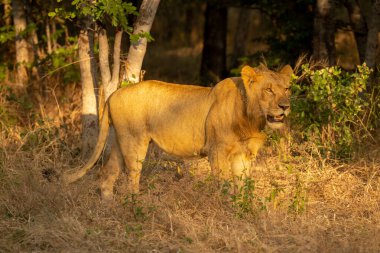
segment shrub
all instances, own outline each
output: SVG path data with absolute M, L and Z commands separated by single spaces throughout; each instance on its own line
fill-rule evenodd
M 367 137 L 372 126 L 374 110 L 370 109 L 373 107 L 374 97 L 367 93 L 367 83 L 369 79 L 371 71 L 365 64 L 358 66 L 356 71 L 352 73 L 347 72 L 336 66 L 319 69 L 314 69 L 308 64 L 302 65 L 301 82 L 297 82 L 296 78 L 293 79 L 292 89 L 294 97 L 292 101 L 293 121 L 296 125 L 302 129 L 301 134 L 303 138 L 312 141 L 318 145 L 320 152 L 328 158 L 332 156 L 335 158 L 345 158 L 350 157 L 354 147 L 357 143 Z

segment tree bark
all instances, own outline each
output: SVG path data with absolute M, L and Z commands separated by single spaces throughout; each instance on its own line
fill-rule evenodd
M 54 51 L 58 49 L 57 37 L 56 33 L 57 31 L 56 27 L 56 23 L 53 19 L 50 23 L 51 24 L 52 36 L 53 34 L 52 39 L 52 47 Z
M 51 33 L 49 21 L 48 19 L 45 24 L 46 39 L 47 43 L 47 51 L 49 55 L 52 53 L 51 37 Z
M 121 48 L 121 44 L 123 32 L 121 30 L 116 32 L 114 40 L 113 58 L 112 77 L 109 84 L 106 88 L 105 91 L 105 98 L 108 99 L 108 98 L 117 88 L 119 83 L 120 75 L 120 62 Z
M 239 13 L 238 22 L 235 30 L 234 43 L 234 48 L 231 61 L 233 67 L 238 67 L 239 63 L 238 59 L 246 54 L 246 47 L 247 43 L 246 40 L 248 36 L 250 24 L 251 24 L 252 16 L 252 11 L 249 9 L 244 7 L 239 9 Z
M 107 85 L 110 82 L 111 78 L 110 68 L 109 59 L 109 45 L 107 33 L 106 29 L 102 28 L 101 27 L 98 34 L 99 44 L 99 65 L 101 74 L 101 78 L 103 87 Z
M 356 42 L 359 58 L 361 63 L 365 62 L 365 55 L 367 40 L 367 32 L 368 34 L 367 26 L 362 14 L 362 11 L 358 2 L 358 0 L 344 0 L 344 2 L 343 2 L 346 7 L 348 11 L 349 16 L 351 25 L 353 30 Z
M 375 0 L 372 5 L 370 18 L 368 22 L 368 35 L 366 48 L 365 61 L 368 67 L 373 68 L 377 67 L 376 66 L 376 57 L 378 46 L 378 37 L 380 21 L 380 0 Z
M 227 24 L 227 8 L 217 3 L 208 3 L 206 8 L 205 15 L 205 19 L 204 40 L 202 56 L 201 69 L 200 74 L 202 83 L 207 85 L 218 82 L 226 76 L 226 46 Z
M 11 23 L 12 9 L 11 4 L 11 0 L 2 0 L 2 3 L 4 7 L 3 6 L 4 10 L 3 19 L 4 19 L 5 25 L 10 25 Z
M 99 41 L 99 62 L 101 74 L 103 96 L 99 96 L 99 113 L 100 117 L 102 116 L 104 103 L 108 98 L 117 88 L 119 83 L 120 69 L 120 64 L 121 44 L 122 36 L 123 32 L 120 30 L 115 33 L 113 55 L 113 59 L 112 74 L 111 76 L 109 57 L 109 45 L 107 33 L 105 29 L 101 28 L 98 35 Z
M 335 8 L 334 1 L 332 0 L 317 0 L 316 4 L 314 22 L 313 48 L 313 58 L 318 61 L 327 61 L 328 65 L 336 65 L 335 40 L 335 22 L 333 12 Z
M 26 89 L 29 79 L 28 73 L 26 65 L 29 61 L 28 43 L 25 34 L 21 34 L 26 30 L 26 23 L 25 8 L 24 4 L 22 0 L 12 0 L 13 17 L 16 36 L 15 42 L 16 56 L 16 65 L 17 63 L 16 72 L 15 92 L 20 93 L 26 92 Z
M 82 158 L 84 159 L 88 158 L 95 146 L 98 134 L 98 120 L 96 92 L 96 84 L 93 48 L 93 32 L 89 29 L 90 25 L 90 21 L 86 20 L 84 28 L 80 32 L 78 40 L 78 51 L 80 66 L 82 90 Z
M 141 38 L 136 42 L 131 42 L 127 58 L 125 65 L 126 71 L 126 80 L 130 83 L 136 83 L 140 81 L 141 69 L 144 57 L 146 52 L 147 42 L 147 38 Z M 160 0 L 143 0 L 139 11 L 140 15 L 138 16 L 134 25 L 134 29 L 133 34 L 136 35 L 141 33 L 145 33 L 150 32 Z

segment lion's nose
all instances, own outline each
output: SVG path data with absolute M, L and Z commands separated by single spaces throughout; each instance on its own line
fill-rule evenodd
M 278 105 L 281 109 L 285 111 L 290 108 L 290 104 L 289 100 L 285 99 L 284 99 L 280 101 Z
M 290 108 L 290 105 L 287 105 L 279 104 L 279 106 L 281 109 L 285 111 Z

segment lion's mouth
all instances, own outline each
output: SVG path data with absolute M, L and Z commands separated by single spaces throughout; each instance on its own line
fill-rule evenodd
M 267 115 L 267 121 L 270 123 L 282 123 L 284 122 L 285 114 L 281 114 L 279 115 L 274 116 L 272 115 Z

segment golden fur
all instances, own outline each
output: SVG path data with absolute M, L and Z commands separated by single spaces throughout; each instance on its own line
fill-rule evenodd
M 165 152 L 180 157 L 190 157 L 207 155 L 213 172 L 224 179 L 235 179 L 239 177 L 248 175 L 251 161 L 256 155 L 265 140 L 265 135 L 261 132 L 266 124 L 273 128 L 282 128 L 284 118 L 290 112 L 289 93 L 290 77 L 293 71 L 288 64 L 278 72 L 270 71 L 264 67 L 254 68 L 246 66 L 242 69 L 241 77 L 225 79 L 212 88 L 189 85 L 181 85 L 155 81 L 146 81 L 117 90 L 106 103 L 100 127 L 100 132 L 97 145 L 93 154 L 85 166 L 75 173 L 64 175 L 64 181 L 68 183 L 78 180 L 95 164 L 103 149 L 108 135 L 110 124 L 115 129 L 116 139 L 113 144 L 109 161 L 103 170 L 107 172 L 100 185 L 103 198 L 111 198 L 114 184 L 123 165 L 128 168 L 128 186 L 131 192 L 135 193 L 139 191 L 139 183 L 142 165 L 142 161 L 145 157 L 149 143 L 152 141 Z

